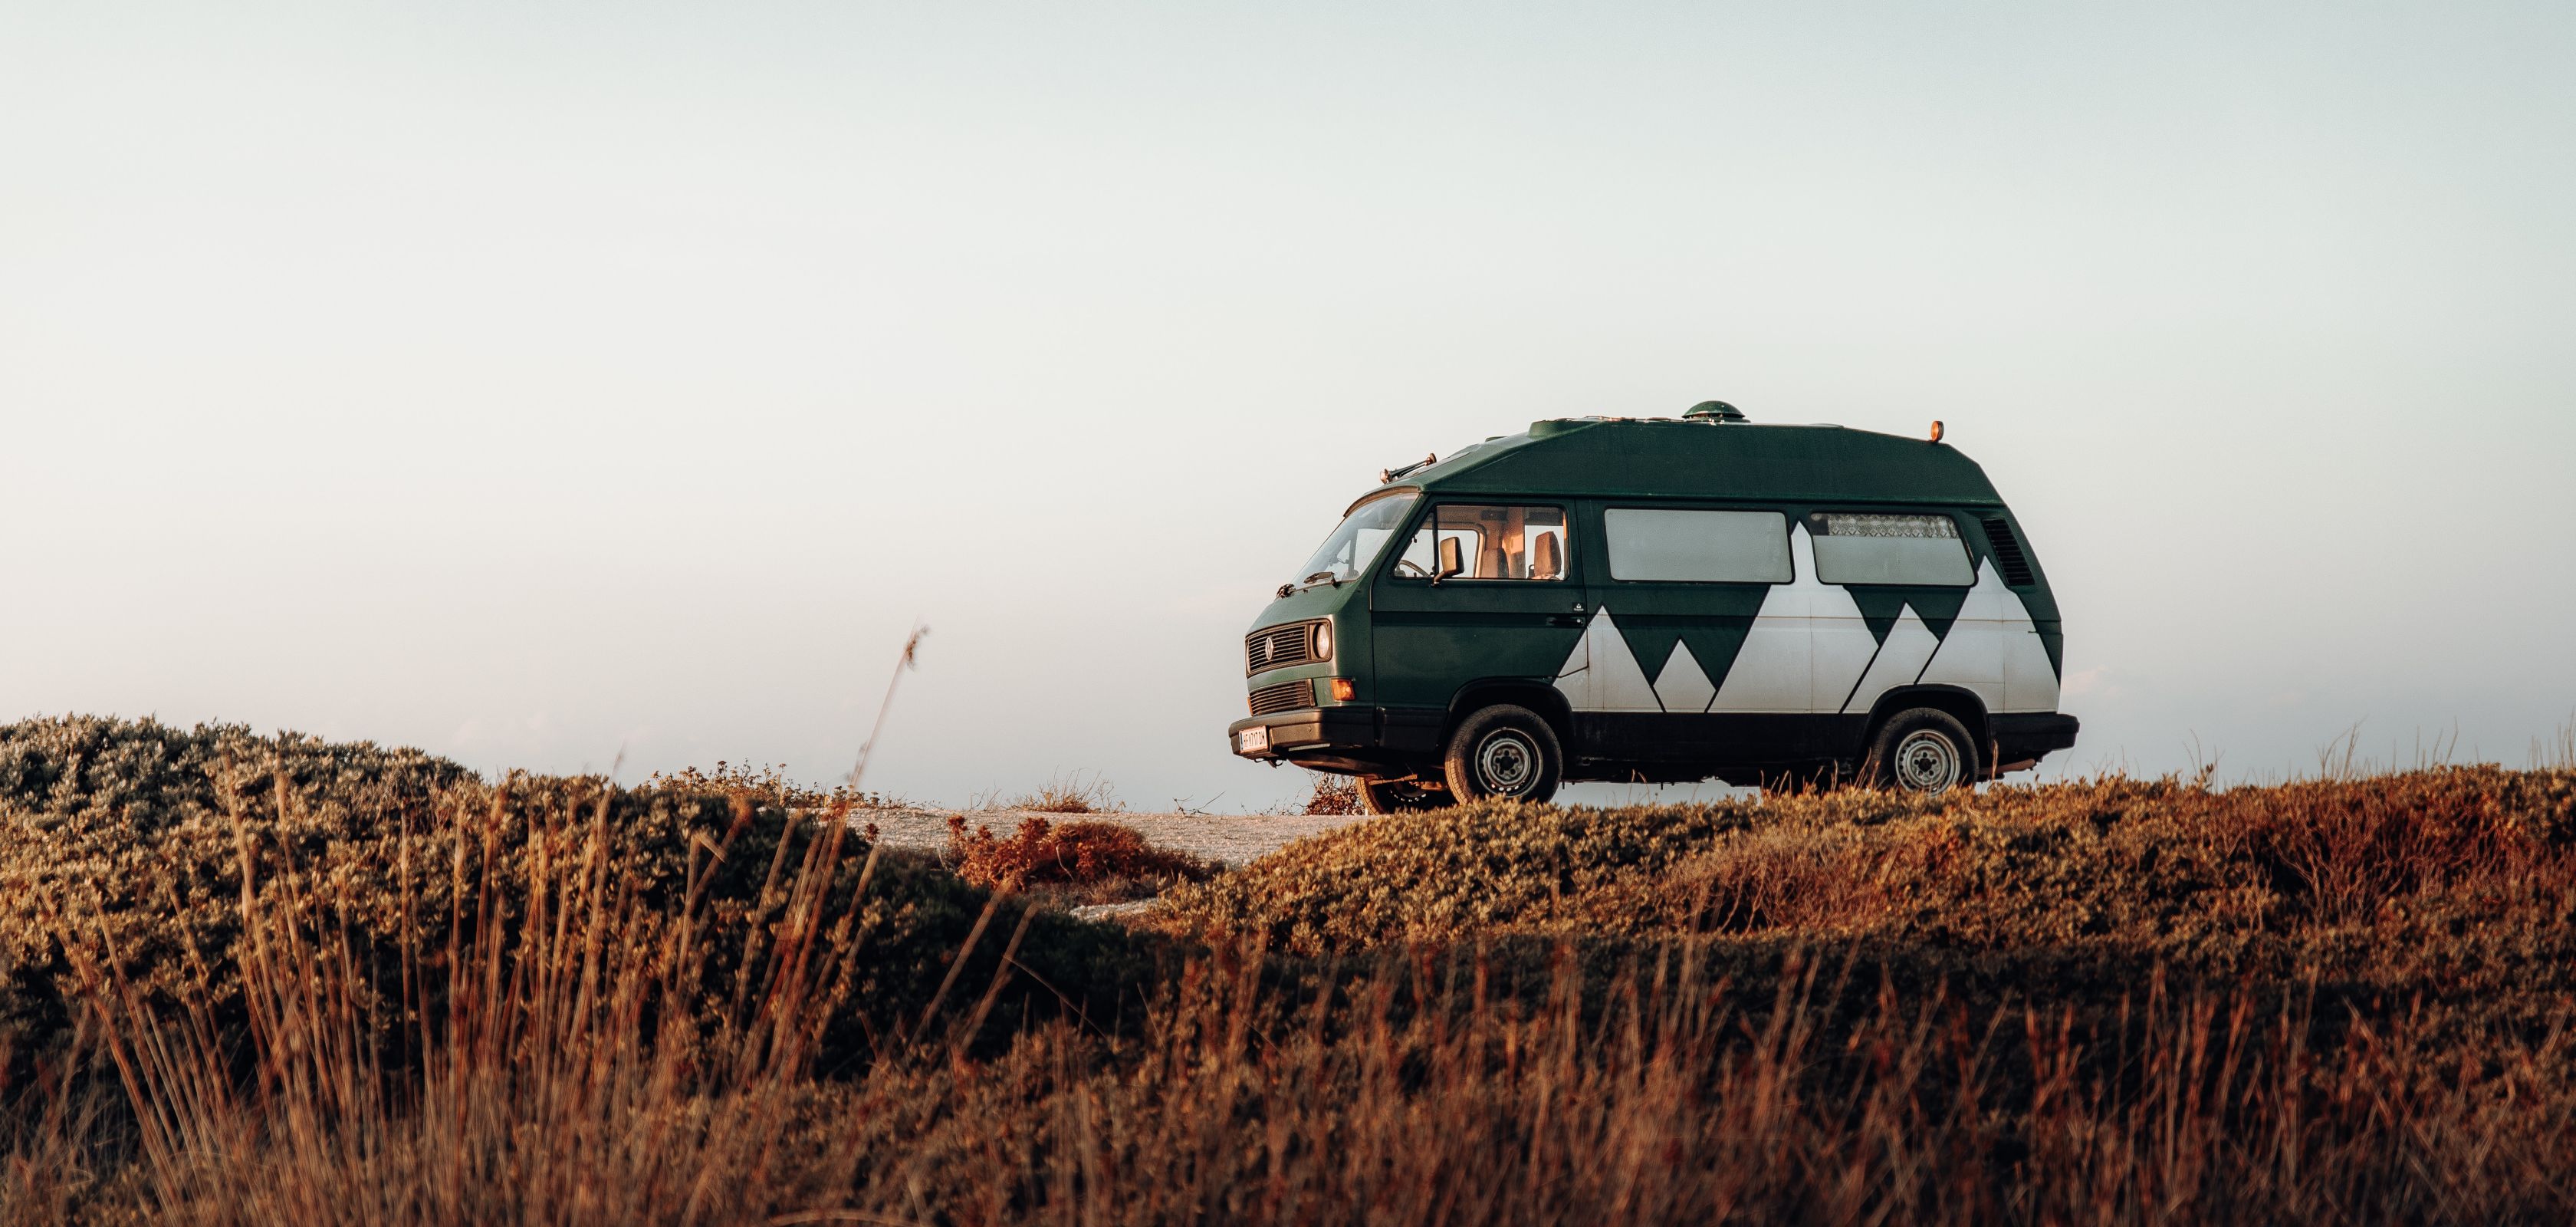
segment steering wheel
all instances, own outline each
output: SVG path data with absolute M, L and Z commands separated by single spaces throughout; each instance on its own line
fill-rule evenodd
M 1400 576 L 1407 576 L 1425 578 L 1431 578 L 1431 572 L 1408 558 L 1400 558 L 1395 562 L 1396 573 Z

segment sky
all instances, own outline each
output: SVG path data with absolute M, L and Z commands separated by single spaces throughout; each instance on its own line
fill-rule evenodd
M 1720 397 L 1760 421 L 1827 422 L 1917 436 L 1936 418 L 2011 500 L 2065 613 L 2065 700 L 2085 730 L 2042 774 L 2187 771 L 2213 760 L 2228 780 L 2312 773 L 2340 737 L 2371 761 L 2526 760 L 2576 722 L 2576 157 L 2576 8 L 2564 4 L 1730 5 L 0 4 L 0 720 L 83 711 L 417 745 L 485 770 L 653 772 L 729 760 L 825 782 L 849 770 L 911 626 L 931 627 L 874 753 L 867 787 L 954 805 L 1081 773 L 1138 808 L 1256 809 L 1304 792 L 1303 778 L 1230 758 L 1223 727 L 1242 707 L 1241 634 L 1377 470 L 1562 415 L 1666 415 Z

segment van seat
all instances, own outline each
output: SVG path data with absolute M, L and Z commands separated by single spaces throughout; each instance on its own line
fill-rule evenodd
M 1560 577 L 1563 565 L 1559 538 L 1553 534 L 1536 534 L 1532 545 L 1529 578 L 1536 580 L 1552 580 Z

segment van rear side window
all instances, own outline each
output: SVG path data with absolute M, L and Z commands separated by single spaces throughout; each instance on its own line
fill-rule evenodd
M 1878 514 L 1817 512 L 1807 518 L 1819 581 L 1829 584 L 1967 586 L 1974 582 L 1974 569 L 1955 525 L 1946 515 Z
M 1625 581 L 1785 583 L 1793 579 L 1785 515 L 1780 512 L 1618 508 L 1603 512 L 1612 578 Z

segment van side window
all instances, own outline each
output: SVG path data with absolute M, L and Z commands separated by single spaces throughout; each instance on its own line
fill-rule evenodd
M 1619 508 L 1604 510 L 1610 570 L 1614 579 L 1632 581 L 1787 583 L 1793 579 L 1786 516 L 1780 512 Z
M 1413 578 L 1561 581 L 1569 577 L 1566 518 L 1562 507 L 1538 506 L 1443 504 L 1432 509 L 1396 564 L 1396 575 Z
M 1974 582 L 1974 569 L 1954 522 L 1948 516 L 1911 514 L 1875 514 L 1819 512 L 1807 517 L 1819 581 L 1829 584 L 1967 586 Z

